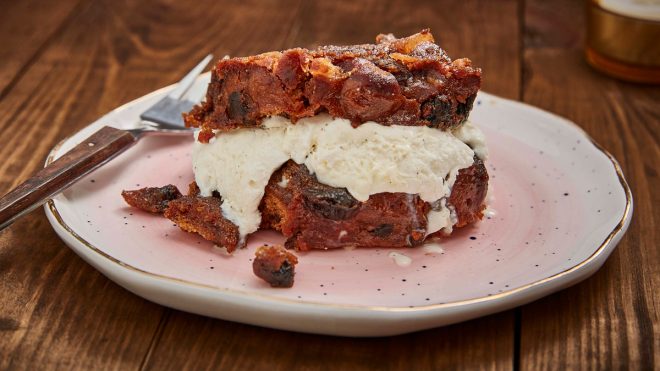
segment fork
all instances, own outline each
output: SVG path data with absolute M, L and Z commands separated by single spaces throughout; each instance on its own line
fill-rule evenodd
M 61 157 L 51 163 L 5 195 L 0 200 L 0 231 L 18 218 L 30 212 L 73 184 L 87 174 L 98 168 L 129 148 L 145 135 L 160 134 L 191 134 L 192 130 L 184 126 L 182 114 L 190 110 L 196 103 L 183 98 L 212 58 L 212 54 L 207 56 L 179 81 L 173 90 L 166 96 L 141 114 L 135 128 L 124 130 L 104 126 Z

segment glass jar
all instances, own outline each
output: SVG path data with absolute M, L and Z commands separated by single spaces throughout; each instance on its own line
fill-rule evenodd
M 587 0 L 587 28 L 586 59 L 591 66 L 609 75 L 624 80 L 642 83 L 660 84 L 660 0 Z

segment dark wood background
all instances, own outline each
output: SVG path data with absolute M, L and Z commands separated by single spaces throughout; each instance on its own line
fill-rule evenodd
M 583 283 L 523 307 L 456 325 L 395 337 L 372 339 L 352 339 L 291 333 L 216 320 L 165 308 L 137 297 L 105 278 L 73 253 L 57 237 L 39 209 L 0 233 L 0 369 L 209 369 L 438 369 L 442 368 L 519 369 L 656 369 L 660 350 L 660 266 L 658 245 L 660 136 L 660 88 L 617 82 L 594 71 L 585 64 L 582 53 L 585 25 L 583 1 L 508 0 L 406 1 L 204 1 L 23 0 L 0 2 L 0 182 L 0 193 L 4 193 L 40 168 L 51 146 L 115 107 L 177 80 L 191 65 L 207 54 L 240 56 L 289 47 L 370 42 L 380 31 L 406 35 L 428 26 L 453 58 L 467 56 L 484 69 L 484 91 L 526 102 L 574 120 L 619 160 L 634 193 L 635 209 L 631 227 L 603 268 Z

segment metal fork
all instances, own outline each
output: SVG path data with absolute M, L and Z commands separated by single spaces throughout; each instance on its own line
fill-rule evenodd
M 30 212 L 73 184 L 87 174 L 106 163 L 129 148 L 145 135 L 156 134 L 191 134 L 191 130 L 184 126 L 182 114 L 190 110 L 196 103 L 183 98 L 212 58 L 209 54 L 183 78 L 169 94 L 141 114 L 135 128 L 123 130 L 105 126 L 93 134 L 61 157 L 54 161 L 12 190 L 0 199 L 0 231 L 18 218 Z

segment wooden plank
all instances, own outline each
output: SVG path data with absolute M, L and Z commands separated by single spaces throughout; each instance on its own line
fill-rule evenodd
M 233 370 L 328 370 L 428 370 L 451 369 L 512 369 L 512 340 L 513 326 L 509 312 L 443 328 L 392 337 L 361 339 L 313 335 L 273 330 L 206 318 L 177 311 L 173 311 L 146 369 L 161 370 L 175 370 L 184 369 L 197 370 L 210 369 Z
M 460 368 L 511 369 L 513 365 L 514 345 L 514 317 L 512 311 L 448 327 L 403 336 L 378 339 L 351 339 L 290 333 L 215 320 L 173 311 L 149 355 L 146 367 L 150 369 L 296 369 L 455 369 Z M 329 43 L 362 43 L 372 41 L 375 35 L 382 32 L 391 32 L 397 35 L 411 34 L 426 26 L 430 27 L 452 57 L 467 56 L 486 71 L 485 89 L 512 98 L 518 98 L 520 75 L 518 32 L 518 9 L 515 1 L 494 3 L 487 1 L 445 2 L 421 1 L 412 6 L 405 2 L 382 2 L 382 1 L 302 2 L 289 27 L 273 31 L 267 40 L 254 40 L 253 49 L 243 46 L 231 55 L 299 46 L 311 46 Z M 254 16 L 264 9 L 264 19 L 278 9 L 254 8 L 249 4 L 244 9 L 232 8 L 233 16 L 241 19 L 242 12 L 249 12 Z M 218 45 L 225 45 L 225 39 L 241 38 L 242 31 L 224 30 Z M 263 22 L 255 22 L 253 32 L 260 33 L 259 26 Z M 500 20 L 498 25 L 488 21 L 488 17 Z
M 520 361 L 521 369 L 654 369 L 660 349 L 660 294 L 659 244 L 657 223 L 660 213 L 655 205 L 659 205 L 657 167 L 660 150 L 658 135 L 660 88 L 619 82 L 599 74 L 585 64 L 581 51 L 585 25 L 581 2 L 563 1 L 550 3 L 539 0 L 527 1 L 525 16 L 526 34 L 524 97 L 525 101 L 569 118 L 581 126 L 618 159 L 631 186 L 635 200 L 635 209 L 632 224 L 620 244 L 601 270 L 585 282 L 522 308 Z
M 71 16 L 80 1 L 76 0 L 56 1 L 28 0 L 26 1 L 7 1 L 2 3 L 3 10 L 0 14 L 0 59 L 0 99 L 4 97 L 13 84 L 21 77 L 25 70 L 38 56 L 38 55 L 57 34 L 59 30 L 67 24 L 66 20 Z

